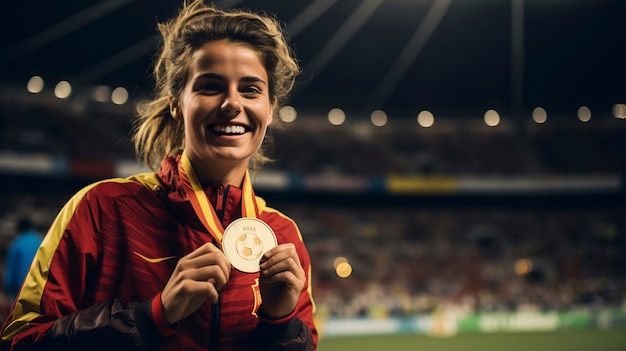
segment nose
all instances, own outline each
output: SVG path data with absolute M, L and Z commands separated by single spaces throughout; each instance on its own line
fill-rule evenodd
M 241 112 L 242 108 L 240 99 L 241 97 L 239 93 L 236 89 L 231 88 L 225 95 L 222 103 L 220 109 L 223 113 L 229 117 L 233 117 L 237 115 Z

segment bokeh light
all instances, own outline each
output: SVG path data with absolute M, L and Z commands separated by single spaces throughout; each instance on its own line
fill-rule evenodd
M 71 84 L 67 81 L 62 81 L 58 82 L 54 89 L 54 95 L 58 98 L 63 99 L 67 98 L 71 95 L 72 89 L 72 88 Z
M 591 119 L 591 110 L 586 106 L 582 106 L 578 109 L 577 114 L 577 115 L 580 121 L 585 122 L 589 122 Z
M 387 123 L 388 119 L 387 115 L 384 111 L 380 110 L 377 110 L 373 111 L 370 117 L 371 122 L 374 126 L 381 127 L 385 125 Z
M 522 276 L 527 274 L 532 270 L 533 264 L 532 266 L 532 261 L 528 259 L 520 259 L 516 261 L 514 266 L 514 270 L 517 275 Z
M 333 125 L 337 125 L 335 126 L 341 125 L 345 122 L 346 118 L 344 111 L 339 108 L 334 108 L 329 111 L 328 116 L 328 121 Z
M 417 117 L 417 121 L 420 126 L 426 128 L 433 126 L 434 122 L 434 115 L 430 112 L 431 111 L 425 110 L 419 113 Z
M 535 107 L 532 112 L 532 118 L 536 123 L 541 124 L 545 123 L 547 120 L 547 113 L 545 109 L 541 107 Z
M 282 121 L 287 123 L 291 123 L 295 121 L 297 117 L 297 112 L 295 108 L 293 106 L 287 105 L 288 106 L 283 106 L 279 111 L 279 117 Z
M 113 91 L 111 95 L 111 100 L 114 104 L 121 105 L 125 104 L 128 100 L 129 99 L 129 95 L 128 90 L 122 87 L 118 87 L 113 90 Z
M 347 262 L 343 262 L 339 264 L 338 264 L 336 268 L 336 274 L 341 278 L 345 278 L 349 277 L 352 273 L 352 266 Z
M 39 93 L 43 91 L 44 85 L 44 81 L 42 77 L 38 76 L 34 76 L 29 79 L 29 80 L 27 84 L 27 90 L 31 93 Z
M 612 109 L 613 115 L 617 118 L 622 119 L 626 119 L 626 104 L 615 104 Z
M 494 127 L 500 124 L 500 116 L 496 110 L 490 109 L 484 114 L 484 120 L 485 124 L 491 127 Z

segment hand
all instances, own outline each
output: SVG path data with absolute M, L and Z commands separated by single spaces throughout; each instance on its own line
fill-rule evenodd
M 165 315 L 168 323 L 173 324 L 186 317 L 195 311 L 209 298 L 214 304 L 218 301 L 220 289 L 228 282 L 231 269 L 231 265 L 221 250 L 212 243 L 207 243 L 179 260 L 173 272 L 162 293 L 161 297 Z
M 270 318 L 277 319 L 287 316 L 294 310 L 299 298 L 305 283 L 305 273 L 301 265 L 299 257 L 293 242 L 279 245 L 265 253 L 261 259 L 260 284 L 260 289 L 262 300 L 262 308 L 265 315 Z

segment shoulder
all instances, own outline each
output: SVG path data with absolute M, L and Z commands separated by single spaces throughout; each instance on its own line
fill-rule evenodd
M 160 183 L 155 173 L 144 173 L 125 178 L 112 178 L 99 181 L 88 185 L 84 187 L 73 196 L 80 198 L 87 196 L 92 197 L 118 197 L 128 194 L 137 195 L 144 190 L 151 192 L 160 185 Z
M 150 178 L 149 174 L 141 174 L 126 178 L 111 178 L 92 183 L 83 187 L 72 196 L 63 208 L 64 212 L 74 212 L 82 204 L 90 206 L 100 203 L 114 202 L 121 198 L 128 196 L 140 197 L 144 194 L 154 194 L 153 189 L 158 181 L 156 175 Z
M 57 239 L 61 237 L 66 228 L 75 225 L 82 228 L 86 228 L 99 225 L 101 219 L 106 217 L 110 213 L 111 209 L 116 207 L 122 199 L 131 199 L 133 203 L 145 198 L 154 196 L 154 192 L 142 182 L 132 177 L 128 178 L 111 178 L 92 183 L 83 187 L 70 198 L 59 212 L 52 225 L 51 231 L 57 233 L 53 236 Z
M 263 207 L 260 206 L 259 211 L 261 219 L 270 225 L 275 232 L 280 233 L 285 233 L 291 236 L 296 236 L 301 242 L 303 239 L 301 233 L 296 222 L 290 217 L 279 210 L 275 208 L 267 206 L 263 200 Z
M 256 201 L 258 212 L 262 217 L 266 218 L 270 218 L 277 221 L 282 221 L 289 222 L 295 225 L 295 221 L 277 209 L 269 206 L 265 200 L 262 197 L 256 196 Z

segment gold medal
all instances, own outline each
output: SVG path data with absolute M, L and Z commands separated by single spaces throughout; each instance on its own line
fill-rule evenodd
M 260 270 L 259 266 L 261 257 L 264 253 L 277 246 L 277 239 L 271 227 L 261 220 L 254 218 L 248 218 L 244 217 L 233 221 L 224 231 L 222 238 L 222 248 L 226 257 L 230 261 L 234 268 L 247 273 L 254 273 Z

